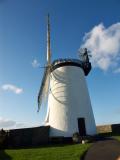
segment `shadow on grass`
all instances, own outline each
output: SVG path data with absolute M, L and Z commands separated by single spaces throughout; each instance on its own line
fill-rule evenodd
M 27 146 L 10 146 L 5 149 L 13 149 L 17 150 L 22 149 L 31 149 L 44 148 L 48 148 L 57 147 L 61 147 L 70 146 L 71 144 L 71 146 L 76 144 L 73 143 L 69 144 L 71 143 L 67 144 L 49 144 L 39 145 L 33 146 L 35 145 Z M 0 158 L 0 160 L 1 160 L 1 159 Z
M 120 141 L 120 133 L 114 133 L 110 132 L 108 133 L 102 133 L 98 134 L 99 137 L 104 138 L 109 138 L 113 139 L 118 140 Z
M 12 158 L 4 151 L 6 150 L 0 150 L 0 160 L 12 160 Z

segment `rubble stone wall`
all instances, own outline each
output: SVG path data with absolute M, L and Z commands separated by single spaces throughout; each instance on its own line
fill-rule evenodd
M 118 133 L 119 135 L 120 131 L 120 124 L 112 124 L 108 125 L 103 125 L 97 126 L 97 133 L 109 133 L 107 132 Z

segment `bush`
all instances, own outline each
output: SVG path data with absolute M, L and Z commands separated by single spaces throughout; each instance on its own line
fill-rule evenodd
M 1 131 L 0 129 L 0 149 L 3 149 L 5 147 L 6 137 L 7 137 L 7 133 L 2 129 Z
M 77 132 L 73 134 L 72 139 L 74 143 L 81 143 L 82 141 L 82 139 L 78 132 Z

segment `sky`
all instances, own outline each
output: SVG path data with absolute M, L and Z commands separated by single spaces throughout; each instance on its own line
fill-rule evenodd
M 48 13 L 50 14 L 51 28 L 51 42 L 52 60 L 59 58 L 78 58 L 78 53 L 80 48 L 87 47 L 92 56 L 91 61 L 93 67 L 90 73 L 86 78 L 96 123 L 98 125 L 116 123 L 120 123 L 120 16 L 120 1 L 118 0 L 63 0 L 0 0 L 0 128 L 17 128 L 38 126 L 43 125 L 47 107 L 42 105 L 40 112 L 37 114 L 37 97 L 44 69 L 42 68 L 46 63 L 46 17 Z

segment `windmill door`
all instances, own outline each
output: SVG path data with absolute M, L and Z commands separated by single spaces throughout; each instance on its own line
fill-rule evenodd
M 78 118 L 78 128 L 80 136 L 85 136 L 86 134 L 85 122 L 85 118 Z

